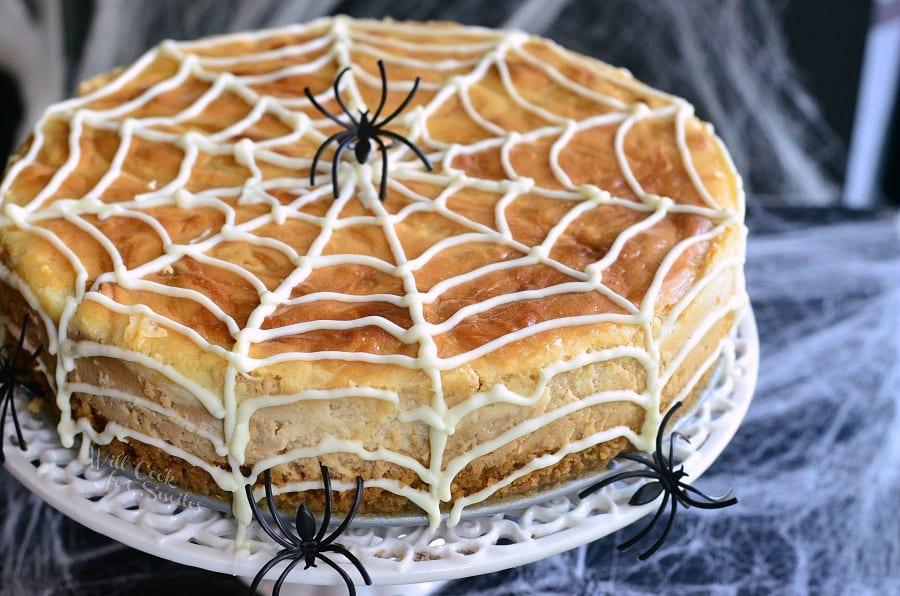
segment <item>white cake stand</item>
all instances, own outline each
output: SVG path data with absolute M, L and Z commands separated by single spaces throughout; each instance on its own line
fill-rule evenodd
M 28 447 L 24 453 L 12 444 L 14 433 L 11 420 L 6 423 L 2 439 L 6 441 L 7 469 L 22 483 L 56 509 L 93 530 L 154 556 L 205 569 L 251 579 L 274 554 L 277 548 L 254 523 L 249 532 L 249 552 L 235 552 L 236 521 L 228 514 L 146 489 L 140 482 L 114 473 L 107 467 L 81 461 L 76 450 L 61 447 L 56 431 L 42 417 L 30 413 L 21 400 L 16 406 Z M 429 533 L 426 527 L 351 527 L 339 540 L 362 560 L 376 585 L 425 584 L 419 587 L 360 590 L 360 594 L 396 593 L 425 594 L 435 582 L 483 574 L 526 564 L 588 543 L 619 530 L 658 508 L 656 503 L 632 507 L 627 501 L 643 480 L 620 482 L 579 500 L 575 494 L 554 497 L 519 510 L 465 520 L 452 529 L 442 525 L 436 533 Z M 691 442 L 678 441 L 676 456 L 694 481 L 713 463 L 734 435 L 750 404 L 757 376 L 759 344 L 753 312 L 748 310 L 738 327 L 736 337 L 724 348 L 725 369 L 699 406 L 681 420 L 677 430 Z M 323 565 L 305 570 L 298 566 L 287 581 L 305 585 L 303 594 L 325 594 L 309 587 L 341 584 L 341 578 L 331 569 Z M 358 573 L 347 564 L 346 571 L 358 580 Z M 276 567 L 270 578 L 276 578 L 282 567 Z

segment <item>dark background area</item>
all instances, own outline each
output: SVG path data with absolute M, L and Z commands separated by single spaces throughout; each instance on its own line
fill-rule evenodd
M 22 115 L 22 103 L 14 79 L 5 72 L 0 71 L 0 162 L 5 162 L 8 156 L 13 149 L 14 137 Z
M 789 48 L 808 86 L 820 103 L 822 110 L 828 121 L 845 142 L 849 142 L 852 130 L 860 70 L 863 58 L 864 44 L 871 13 L 870 3 L 866 1 L 814 0 L 794 0 L 785 5 L 784 17 Z

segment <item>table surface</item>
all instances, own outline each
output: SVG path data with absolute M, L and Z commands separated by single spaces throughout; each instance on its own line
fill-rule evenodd
M 900 520 L 895 511 L 900 498 L 900 242 L 897 216 L 815 209 L 778 210 L 758 207 L 751 197 L 748 221 L 751 230 L 746 273 L 759 328 L 762 355 L 756 397 L 738 434 L 700 483 L 713 494 L 732 485 L 740 504 L 720 511 L 682 510 L 667 544 L 649 561 L 639 563 L 633 551 L 619 552 L 614 546 L 636 531 L 630 528 L 584 547 L 521 568 L 445 584 L 438 594 L 642 594 L 668 590 L 680 593 L 900 593 Z M 0 470 L 0 577 L 4 594 L 132 594 L 187 593 L 246 594 L 246 588 L 234 578 L 178 565 L 126 548 L 57 514 Z

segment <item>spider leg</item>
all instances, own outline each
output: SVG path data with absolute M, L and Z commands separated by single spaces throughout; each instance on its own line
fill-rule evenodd
M 384 202 L 386 195 L 386 189 L 388 174 L 388 165 L 387 148 L 384 142 L 376 136 L 374 139 L 379 147 L 382 158 L 382 169 L 379 192 L 379 201 Z
M 673 431 L 670 435 L 670 437 L 668 457 L 662 456 L 659 457 L 661 465 L 664 461 L 670 474 L 675 472 L 674 465 L 674 443 L 676 438 L 680 438 L 689 444 L 691 442 L 679 432 Z
M 667 427 L 669 422 L 676 411 L 682 407 L 683 402 L 679 401 L 672 404 L 670 408 L 663 418 L 656 438 L 656 454 L 662 454 L 662 440 L 664 431 Z
M 673 457 L 673 451 L 674 437 L 670 435 L 669 455 L 667 456 L 658 448 L 651 456 L 653 460 L 662 471 L 662 473 L 667 479 L 673 477 L 675 473 L 675 463 Z M 661 435 L 665 427 L 660 427 L 660 433 Z M 657 438 L 657 444 L 659 444 L 659 435 Z
M 337 529 L 320 543 L 326 545 L 330 544 L 341 534 L 345 531 L 356 514 L 359 507 L 362 501 L 363 493 L 363 481 L 361 477 L 357 475 L 356 484 L 356 495 L 352 506 Z
M 26 362 L 24 366 L 26 369 L 31 367 L 37 360 L 43 350 L 43 346 L 39 346 L 35 351 L 29 358 L 27 362 Z
M 356 592 L 354 583 L 348 574 L 342 568 L 329 558 L 319 552 L 316 557 L 320 559 L 339 573 L 339 574 L 345 582 L 350 596 L 355 596 Z
M 655 461 L 646 458 L 632 453 L 621 453 L 616 457 L 636 462 L 648 467 L 659 474 L 663 474 L 663 468 L 660 468 Z
M 676 438 L 681 435 L 673 431 L 670 435 L 668 458 L 670 469 L 674 467 L 672 462 L 674 461 L 674 443 Z
M 371 122 L 376 122 L 385 105 L 387 97 L 387 81 L 386 72 L 383 60 L 379 59 L 378 61 L 378 65 L 381 77 L 382 89 L 380 102 L 374 116 L 372 117 Z
M 336 100 L 339 104 L 343 111 L 350 119 L 354 125 L 359 126 L 359 122 L 352 114 L 340 95 L 339 89 L 340 81 L 347 72 L 351 70 L 351 67 L 345 67 L 339 74 L 335 81 L 333 88 Z
M 0 413 L 0 429 L 1 431 L 5 423 L 7 410 L 9 406 L 11 395 L 7 388 L 3 387 L 3 395 L 0 399 L 3 403 L 2 410 Z M 5 455 L 3 451 L 3 442 L 5 438 L 4 436 L 0 436 L 0 463 L 5 462 Z
M 277 543 L 286 549 L 297 548 L 294 544 L 278 534 L 268 523 L 263 516 L 254 498 L 252 490 L 252 485 L 245 485 L 245 490 L 250 506 L 255 517 L 265 533 Z
M 371 585 L 372 581 L 370 576 L 357 557 L 345 547 L 340 544 L 331 544 L 326 546 L 322 549 L 323 551 L 336 552 L 344 556 L 357 569 L 367 585 Z
M 325 508 L 322 523 L 315 537 L 315 542 L 321 542 L 326 532 L 331 519 L 331 515 L 333 504 L 332 488 L 328 468 L 319 461 L 325 493 Z
M 355 137 L 354 136 L 350 136 L 341 142 L 335 154 L 332 166 L 332 174 L 333 194 L 335 198 L 339 195 L 338 172 L 340 160 L 343 153 Z
M 639 560 L 645 560 L 654 554 L 664 542 L 668 535 L 674 522 L 676 514 L 678 501 L 677 499 L 672 499 L 671 505 L 670 516 L 664 529 L 664 530 L 660 536 L 648 550 L 639 555 Z
M 2 391 L 2 396 L 0 399 L 3 403 L 2 412 L 0 412 L 0 426 L 5 420 L 7 410 L 12 394 L 9 386 L 5 385 L 0 385 L 0 391 Z
M 416 94 L 422 77 L 417 77 L 415 81 L 412 89 L 409 94 L 396 110 L 379 123 L 375 123 L 373 118 L 373 125 L 377 127 L 381 127 L 387 124 L 403 111 L 408 105 Z
M 286 579 L 298 564 L 305 560 L 299 556 L 288 564 L 279 576 L 274 585 L 272 592 L 273 596 L 280 596 L 280 591 Z
M 27 449 L 17 414 L 15 406 L 11 403 L 14 398 L 14 386 L 11 386 L 9 390 L 9 395 L 6 403 L 10 405 L 10 410 L 19 445 L 20 450 L 23 451 Z
M 433 167 L 429 160 L 421 150 L 411 142 L 401 135 L 388 131 L 381 130 L 378 134 L 386 136 L 402 143 L 411 149 L 424 164 L 428 171 L 432 171 Z
M 578 493 L 579 498 L 583 499 L 588 495 L 618 481 L 630 478 L 657 478 L 658 476 L 651 471 L 641 470 L 634 470 L 617 473 L 594 484 L 584 489 Z
M 679 483 L 679 488 L 683 491 L 689 491 L 698 495 L 710 502 L 699 501 L 682 492 L 680 497 L 683 502 L 688 505 L 703 509 L 715 509 L 722 508 L 737 504 L 737 498 L 731 496 L 730 488 L 725 494 L 720 497 L 710 497 L 698 489 L 688 484 Z
M 252 594 L 256 594 L 258 586 L 268 572 L 283 560 L 290 558 L 295 554 L 287 550 L 282 550 L 271 560 L 262 567 L 254 578 L 250 586 L 249 593 Z
M 672 404 L 668 412 L 665 414 L 658 430 L 655 442 L 655 451 L 652 457 L 662 469 L 666 469 L 671 473 L 673 470 L 671 459 L 671 450 L 669 459 L 667 460 L 662 451 L 663 445 L 663 436 L 670 420 L 674 414 L 684 403 L 679 401 Z
M 652 519 L 639 533 L 617 546 L 618 551 L 624 550 L 630 548 L 649 534 L 660 518 L 668 503 L 670 496 L 668 492 L 664 493 L 664 498 Z
M 287 529 L 278 513 L 278 510 L 274 501 L 274 496 L 271 489 L 271 472 L 268 468 L 264 473 L 266 500 L 271 514 L 277 526 L 281 531 L 284 537 L 290 542 L 297 546 L 300 546 L 300 541 L 295 539 L 292 533 Z
M 16 386 L 21 389 L 28 394 L 32 396 L 38 396 L 42 394 L 42 391 L 36 387 L 23 382 L 17 382 Z
M 18 360 L 21 355 L 24 346 L 24 342 L 28 326 L 29 320 L 27 316 L 23 319 L 22 328 L 17 343 L 16 349 L 13 356 L 11 360 L 14 365 Z
M 344 128 L 349 129 L 350 127 L 336 116 L 323 107 L 315 98 L 307 87 L 303 90 L 306 96 L 317 110 L 324 115 Z M 355 124 L 355 122 L 351 115 L 351 119 Z
M 310 175 L 310 186 L 315 186 L 315 177 L 317 165 L 320 158 L 326 147 L 335 141 L 343 141 L 343 138 L 347 136 L 352 136 L 353 133 L 349 131 L 343 131 L 332 135 L 326 139 L 318 149 L 315 154 L 311 164 Z

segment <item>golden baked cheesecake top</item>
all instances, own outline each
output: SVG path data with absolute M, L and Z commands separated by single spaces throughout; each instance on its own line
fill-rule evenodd
M 651 439 L 659 420 L 659 331 L 722 264 L 740 268 L 743 251 L 723 256 L 726 238 L 742 237 L 743 198 L 739 176 L 710 125 L 697 120 L 689 103 L 639 83 L 630 74 L 524 33 L 452 25 L 365 21 L 336 17 L 279 29 L 185 42 L 163 42 L 131 66 L 84 83 L 80 97 L 48 107 L 28 142 L 12 160 L 2 184 L 1 275 L 43 319 L 58 368 L 55 379 L 64 445 L 85 429 L 70 414 L 67 374 L 78 358 L 109 356 L 151 369 L 187 390 L 222 426 L 219 449 L 233 464 L 215 478 L 227 490 L 240 490 L 251 417 L 264 408 L 300 401 L 361 396 L 389 402 L 403 420 L 427 424 L 432 446 L 424 464 L 399 454 L 370 452 L 365 456 L 410 466 L 431 490 L 432 501 L 446 500 L 452 478 L 440 447 L 464 416 L 493 403 L 532 399 L 509 388 L 511 377 L 545 378 L 588 362 L 627 355 L 641 361 L 649 374 L 645 393 L 628 398 L 647 407 L 644 441 Z M 379 200 L 383 156 L 376 149 L 363 165 L 348 150 L 337 166 L 338 194 L 331 192 L 335 142 L 324 150 L 311 185 L 311 160 L 325 140 L 342 129 L 310 103 L 303 90 L 346 123 L 332 86 L 344 68 L 339 95 L 356 116 L 383 100 L 378 61 L 384 61 L 388 81 L 385 114 L 394 110 L 422 78 L 415 98 L 386 128 L 414 142 L 433 165 L 432 171 L 402 142 L 387 148 L 386 198 Z M 289 453 L 254 463 L 252 476 L 293 456 Z M 342 441 L 318 451 L 360 449 Z M 489 441 L 473 449 L 473 458 L 492 447 Z

